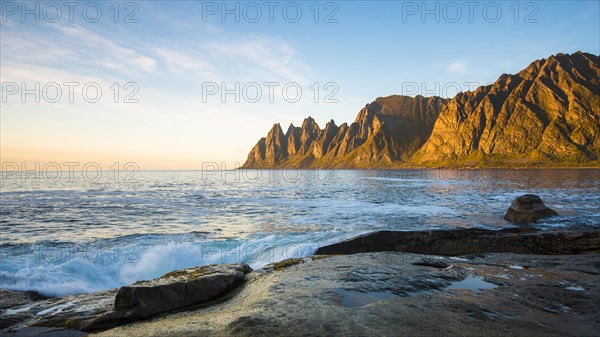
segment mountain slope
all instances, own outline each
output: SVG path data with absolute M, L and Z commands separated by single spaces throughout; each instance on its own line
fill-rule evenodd
M 430 138 L 411 159 L 414 163 L 439 165 L 445 163 L 474 163 L 518 164 L 584 163 L 598 160 L 600 145 L 600 77 L 599 60 L 597 56 L 578 52 L 572 55 L 559 54 L 533 63 L 516 75 L 503 75 L 492 85 L 479 88 L 473 92 L 460 93 L 450 101 L 440 114 Z
M 438 166 L 508 166 L 600 166 L 600 77 L 599 56 L 578 52 L 571 55 L 559 54 L 532 63 L 527 68 L 515 75 L 503 75 L 492 85 L 481 87 L 472 92 L 460 93 L 450 100 L 437 97 L 423 97 L 391 96 L 377 99 L 360 110 L 354 123 L 338 126 L 331 120 L 322 130 L 309 116 L 300 128 L 290 125 L 285 135 L 279 124 L 275 124 L 267 136 L 259 141 L 249 154 L 243 168 L 377 168 Z

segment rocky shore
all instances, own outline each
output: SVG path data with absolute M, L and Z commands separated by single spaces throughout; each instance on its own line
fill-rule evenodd
M 102 292 L 55 298 L 43 298 L 35 294 L 3 290 L 0 294 L 0 336 L 190 336 L 455 336 L 600 336 L 600 229 L 594 227 L 545 231 L 523 227 L 498 231 L 470 229 L 448 231 L 378 232 L 319 249 L 316 256 L 281 261 L 253 271 L 244 264 L 206 266 L 168 273 L 161 278 Z

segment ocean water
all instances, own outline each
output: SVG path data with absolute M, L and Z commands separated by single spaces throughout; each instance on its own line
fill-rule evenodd
M 155 278 L 173 270 L 213 263 L 246 262 L 255 268 L 287 258 L 311 255 L 320 246 L 376 230 L 413 230 L 474 227 L 497 229 L 513 226 L 501 218 L 514 197 L 527 193 L 539 194 L 547 205 L 558 211 L 560 216 L 540 222 L 537 226 L 544 228 L 590 225 L 600 226 L 600 170 L 338 170 L 289 170 L 235 171 L 141 171 L 126 177 L 109 176 L 86 178 L 80 171 L 69 174 L 3 172 L 0 189 L 0 288 L 37 291 L 54 296 L 88 292 L 117 287 L 140 280 Z

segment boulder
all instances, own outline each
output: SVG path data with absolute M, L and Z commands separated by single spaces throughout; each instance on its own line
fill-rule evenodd
M 253 270 L 246 264 L 223 264 L 221 265 L 209 265 L 170 272 L 155 280 L 137 282 L 133 285 L 121 287 L 117 292 L 114 303 L 114 311 L 102 316 L 85 326 L 85 330 L 109 327 L 131 321 L 150 317 L 156 315 L 213 300 L 226 294 L 244 282 L 246 278 L 245 274 Z
M 534 223 L 541 219 L 558 215 L 559 214 L 545 205 L 539 196 L 531 194 L 526 194 L 515 199 L 507 211 L 504 217 L 507 220 L 513 222 L 527 224 Z
M 172 272 L 154 280 L 138 282 L 130 286 L 120 287 L 115 299 L 115 310 L 126 310 L 129 316 L 143 318 L 203 302 L 220 296 L 240 285 L 245 279 L 245 274 L 251 271 L 250 267 L 245 264 L 236 264 L 232 265 L 213 265 L 191 268 Z

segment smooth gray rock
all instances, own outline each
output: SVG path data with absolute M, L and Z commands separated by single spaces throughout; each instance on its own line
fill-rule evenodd
M 166 274 L 160 278 L 154 280 L 139 282 L 133 285 L 120 288 L 115 299 L 115 311 L 125 311 L 128 317 L 137 318 L 144 318 L 203 302 L 218 297 L 243 283 L 245 279 L 245 275 L 251 271 L 250 267 L 245 264 L 236 264 L 234 265 L 212 265 L 186 269 Z
M 525 224 L 534 223 L 541 219 L 558 215 L 558 213 L 545 205 L 539 196 L 532 194 L 526 194 L 515 199 L 507 211 L 504 217 L 508 221 Z
M 216 299 L 228 293 L 243 283 L 246 278 L 246 274 L 253 270 L 246 264 L 222 264 L 220 265 L 209 265 L 170 272 L 155 280 L 137 282 L 130 286 L 121 287 L 116 294 L 114 304 L 114 310 L 98 317 L 82 326 L 83 331 L 110 328 L 118 325 L 199 304 Z

